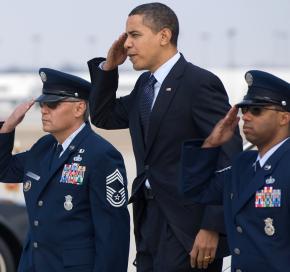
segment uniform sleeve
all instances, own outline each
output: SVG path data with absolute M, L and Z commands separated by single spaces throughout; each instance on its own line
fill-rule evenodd
M 200 91 L 194 93 L 194 96 L 192 100 L 192 117 L 200 138 L 205 139 L 211 132 L 217 122 L 223 118 L 231 107 L 229 103 L 227 94 L 225 89 L 222 83 L 219 78 L 212 74 L 208 74 L 207 77 L 202 79 L 202 83 L 200 83 Z M 217 166 L 220 169 L 228 166 L 231 164 L 231 160 L 234 155 L 242 151 L 242 139 L 239 132 L 239 129 L 237 128 L 234 135 L 230 141 L 223 145 L 219 152 Z
M 218 159 L 220 148 L 201 148 L 198 146 L 196 141 L 185 142 L 183 146 L 181 164 L 181 192 L 194 203 L 209 204 L 206 209 L 201 226 L 201 229 L 213 230 L 224 234 L 225 232 L 224 220 L 220 220 L 223 218 L 223 194 L 225 183 L 229 178 L 231 172 L 229 167 L 221 171 L 216 172 L 217 159 Z
M 127 208 L 128 197 L 126 173 L 124 164 L 121 154 L 115 150 L 111 150 L 106 152 L 97 163 L 94 170 L 90 176 L 90 190 L 89 194 L 93 220 L 95 231 L 95 237 L 96 255 L 94 272 L 110 272 L 114 271 L 123 272 L 127 272 L 130 236 L 130 220 Z
M 89 61 L 88 64 L 92 84 L 92 88 L 90 98 L 90 110 L 91 122 L 97 127 L 105 129 L 123 129 L 128 128 L 129 124 L 129 115 L 131 104 L 132 97 L 134 93 L 117 99 L 116 94 L 118 87 L 118 71 L 117 69 L 110 71 L 104 71 L 99 68 L 99 64 L 105 59 L 101 58 L 97 58 Z
M 12 155 L 12 152 L 14 144 L 14 131 L 10 133 L 4 133 L 0 134 L 0 170 L 1 168 L 0 175 L 0 182 L 11 183 L 21 183 L 23 180 L 23 175 L 25 159 L 27 152 L 21 153 L 16 155 Z

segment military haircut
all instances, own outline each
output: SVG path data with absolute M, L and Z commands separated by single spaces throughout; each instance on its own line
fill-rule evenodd
M 130 12 L 128 16 L 139 15 L 143 15 L 143 23 L 156 33 L 160 31 L 164 28 L 167 28 L 171 30 L 172 36 L 170 42 L 175 46 L 177 46 L 177 42 L 179 33 L 179 24 L 178 19 L 176 15 L 173 10 L 164 4 L 156 2 L 154 3 L 149 3 L 140 5 L 136 7 Z
M 62 101 L 66 101 L 79 102 L 84 101 L 85 105 L 86 105 L 86 109 L 83 115 L 83 119 L 85 122 L 89 120 L 90 113 L 89 106 L 89 101 L 81 99 L 76 99 L 78 98 L 69 97 L 71 98 L 68 98 Z

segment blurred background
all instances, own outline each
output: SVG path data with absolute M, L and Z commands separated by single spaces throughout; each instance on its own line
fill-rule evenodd
M 0 33 L 0 119 L 5 119 L 17 104 L 24 100 L 38 96 L 41 92 L 42 84 L 37 71 L 41 67 L 48 67 L 75 74 L 89 80 L 86 62 L 93 57 L 105 56 L 112 43 L 125 29 L 125 23 L 129 12 L 136 6 L 151 1 L 115 0 L 98 1 L 94 0 L 61 0 L 39 1 L 34 0 L 18 1 L 14 0 L 6 1 L 1 0 Z M 290 0 L 221 0 L 217 1 L 207 0 L 167 0 L 161 2 L 170 6 L 178 15 L 180 26 L 180 32 L 178 48 L 188 61 L 214 72 L 221 78 L 228 92 L 231 104 L 237 103 L 243 96 L 247 88 L 244 78 L 245 71 L 252 69 L 258 69 L 270 72 L 290 82 Z M 27 150 L 42 134 L 39 109 L 36 104 L 16 131 L 15 152 Z M 113 131 L 95 130 L 115 145 L 123 154 L 127 169 L 129 186 L 135 175 L 135 165 L 128 130 Z M 129 94 L 140 72 L 134 72 L 130 62 L 126 61 L 120 68 L 120 81 L 119 96 Z M 24 204 L 20 186 L 0 186 L 0 200 L 14 204 Z M 4 271 L 3 261 L 7 257 L 0 248 L 0 271 Z M 132 238 L 131 263 L 134 257 L 134 244 Z M 230 264 L 226 262 L 224 268 L 225 272 Z M 128 271 L 134 271 L 131 265 Z

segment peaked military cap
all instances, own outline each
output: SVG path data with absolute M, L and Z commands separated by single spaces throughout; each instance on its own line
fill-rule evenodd
M 287 82 L 269 73 L 261 71 L 255 70 L 250 70 L 245 75 L 245 79 L 248 85 L 248 90 L 242 101 L 236 105 L 237 107 L 252 106 L 257 106 L 276 105 L 280 106 L 287 111 L 290 111 L 290 84 Z
M 87 81 L 79 77 L 72 75 L 59 71 L 47 68 L 40 68 L 39 73 L 41 79 L 43 83 L 42 95 L 37 98 L 35 102 L 54 102 L 67 99 L 68 98 L 74 98 L 88 100 L 91 88 L 91 84 Z

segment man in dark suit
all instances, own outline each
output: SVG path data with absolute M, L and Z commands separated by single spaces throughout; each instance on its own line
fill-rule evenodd
M 290 190 L 290 173 L 289 169 L 290 153 L 290 84 L 266 72 L 254 70 L 246 73 L 246 80 L 248 84 L 248 92 L 241 103 L 237 104 L 215 128 L 209 137 L 205 139 L 200 149 L 200 141 L 189 141 L 184 144 L 182 170 L 183 191 L 194 203 L 213 203 L 224 204 L 226 226 L 232 258 L 232 264 L 231 271 L 261 271 L 265 272 L 284 271 L 289 271 L 290 263 L 290 237 L 289 233 L 290 221 L 289 206 Z M 258 150 L 253 150 L 242 152 L 235 157 L 230 167 L 216 171 L 216 159 L 218 155 L 220 146 L 229 140 L 233 136 L 233 131 L 239 120 L 237 116 L 238 108 L 241 108 L 245 136 L 247 140 L 256 146 Z
M 138 272 L 156 271 L 161 272 L 169 272 L 198 271 L 197 267 L 207 269 L 206 271 L 221 271 L 222 259 L 228 252 L 224 232 L 222 207 L 206 207 L 202 205 L 188 205 L 178 194 L 179 166 L 182 142 L 187 139 L 204 137 L 209 134 L 214 125 L 230 108 L 226 92 L 221 82 L 215 75 L 188 62 L 177 50 L 177 42 L 179 29 L 177 16 L 169 7 L 160 3 L 152 3 L 139 6 L 132 10 L 127 20 L 126 30 L 111 47 L 106 59 L 101 58 L 90 60 L 89 66 L 93 88 L 90 101 L 92 123 L 101 128 L 110 129 L 122 129 L 129 127 L 137 166 L 137 177 L 133 183 L 131 200 L 133 204 L 135 234 L 137 251 L 136 262 Z M 116 99 L 116 93 L 118 85 L 118 67 L 129 56 L 135 70 L 149 70 L 139 77 L 133 90 L 130 95 Z M 241 150 L 241 139 L 237 131 L 236 137 L 220 152 L 219 164 L 225 166 L 233 154 Z
M 20 272 L 58 272 L 67 271 L 98 272 L 127 271 L 129 244 L 129 216 L 127 208 L 127 185 L 126 174 L 122 156 L 113 146 L 92 131 L 88 122 L 88 98 L 91 87 L 90 83 L 80 78 L 51 69 L 40 69 L 40 75 L 43 82 L 43 94 L 35 100 L 40 104 L 42 117 L 43 131 L 50 133 L 38 140 L 29 151 L 15 155 L 10 154 L 13 147 L 15 128 L 22 120 L 34 101 L 21 104 L 0 127 L 0 182 L 23 182 L 23 187 L 30 224 L 30 228 L 27 236 L 18 270 Z

